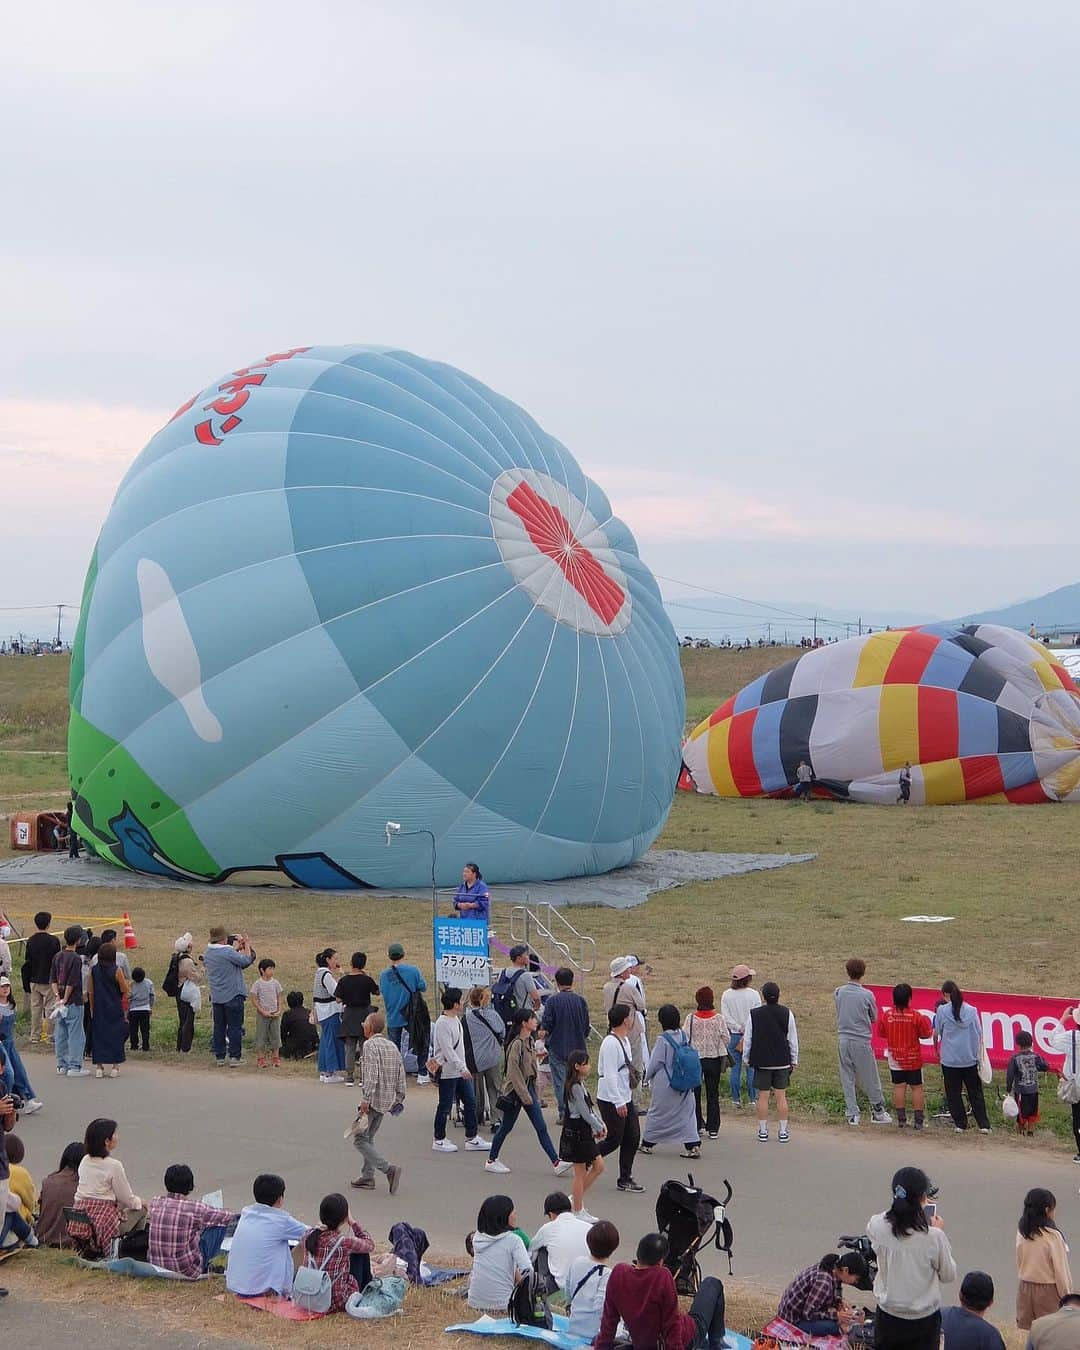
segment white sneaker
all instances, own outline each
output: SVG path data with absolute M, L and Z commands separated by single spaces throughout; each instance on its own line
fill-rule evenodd
M 872 1111 L 872 1124 L 889 1125 L 894 1121 L 892 1115 L 882 1107 L 882 1108 Z
M 432 1150 L 445 1153 L 452 1153 L 458 1151 L 457 1145 L 447 1139 L 437 1139 L 433 1140 Z
M 559 1160 L 555 1162 L 554 1167 L 555 1175 L 561 1177 L 570 1174 L 574 1169 L 573 1163 Z
M 79 1077 L 92 1076 L 91 1071 L 85 1068 L 81 1067 L 76 1069 L 69 1069 L 67 1072 L 67 1076 L 72 1077 Z
M 429 1085 L 431 1081 L 429 1076 L 425 1074 L 426 1075 L 418 1075 L 416 1081 L 416 1086 L 424 1086 Z
M 23 1114 L 27 1115 L 32 1114 L 42 1109 L 44 1103 L 35 1097 L 26 1102 L 23 1108 Z
M 499 1160 L 489 1158 L 484 1165 L 486 1171 L 499 1174 L 509 1174 L 511 1169 Z
M 114 1066 L 109 1072 L 108 1077 L 111 1078 L 116 1078 L 119 1076 L 119 1072 L 118 1068 Z
M 486 1152 L 490 1150 L 491 1144 L 491 1140 L 484 1140 L 478 1137 L 465 1140 L 465 1151 L 482 1151 Z
M 99 1079 L 104 1078 L 104 1069 L 100 1066 L 96 1068 L 94 1076 Z
M 779 1142 L 788 1142 L 790 1138 L 788 1128 L 786 1124 L 782 1124 L 779 1128 L 777 1137 Z
M 768 1126 L 763 1124 L 759 1126 L 757 1134 L 758 1140 L 762 1142 L 768 1142 L 769 1138 Z
M 574 1212 L 573 1217 L 590 1225 L 598 1222 L 597 1218 L 588 1211 L 584 1209 Z
M 847 1122 L 849 1126 L 856 1127 L 860 1126 L 860 1118 L 858 1114 L 855 1114 L 847 1116 Z
M 331 1084 L 343 1083 L 345 1080 L 340 1076 L 333 1074 L 320 1074 L 319 1079 L 320 1083 Z

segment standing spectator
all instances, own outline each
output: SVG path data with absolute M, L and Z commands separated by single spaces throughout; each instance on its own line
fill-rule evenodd
M 681 1030 L 679 1011 L 674 1005 L 666 1004 L 659 1009 L 658 1016 L 661 1034 L 654 1044 L 647 1071 L 647 1079 L 652 1085 L 651 1103 L 645 1119 L 644 1134 L 640 1146 L 640 1152 L 650 1154 L 657 1143 L 671 1141 L 683 1144 L 682 1158 L 700 1159 L 700 1144 L 696 1119 L 696 1105 L 693 1090 L 678 1088 L 671 1082 L 677 1050 L 687 1044 L 686 1034 Z
M 82 943 L 84 935 L 81 926 L 71 925 L 64 932 L 64 949 L 53 958 L 50 979 L 54 996 L 61 1007 L 55 1017 L 55 1050 L 58 1072 L 73 1076 L 89 1076 L 82 1063 L 85 1046 L 85 1029 L 83 1011 L 83 961 L 76 949 Z
M 468 1307 L 479 1311 L 504 1315 L 518 1281 L 531 1275 L 531 1267 L 525 1243 L 516 1231 L 517 1218 L 512 1199 L 508 1196 L 494 1195 L 487 1198 L 480 1207 L 476 1229 L 471 1235 L 472 1266 L 467 1293 Z
M 602 1117 L 596 1114 L 593 1101 L 586 1086 L 590 1065 L 587 1051 L 572 1051 L 569 1059 L 562 1107 L 563 1125 L 559 1148 L 560 1158 L 573 1164 L 572 1210 L 579 1219 L 592 1223 L 596 1220 L 584 1207 L 584 1195 L 604 1171 L 604 1164 L 596 1143 L 607 1135 Z
M 1074 1350 L 1080 1342 L 1080 1292 L 1067 1295 L 1061 1299 L 1059 1312 L 1035 1320 L 1027 1342 L 1027 1350 Z
M 537 1065 L 532 1039 L 537 1027 L 537 1014 L 529 1008 L 519 1008 L 514 1015 L 514 1034 L 507 1051 L 505 1083 L 502 1090 L 503 1110 L 501 1123 L 491 1142 L 489 1159 L 485 1163 L 486 1170 L 496 1173 L 507 1173 L 511 1170 L 499 1160 L 500 1151 L 523 1109 L 530 1120 L 542 1148 L 559 1176 L 573 1171 L 572 1163 L 561 1161 L 549 1135 L 540 1105 L 536 1087 Z
M 185 960 L 194 965 L 190 960 L 193 944 L 193 935 L 186 933 L 175 941 L 167 970 L 162 982 L 162 992 L 175 1001 L 178 1020 L 176 1042 L 176 1049 L 179 1053 L 184 1050 L 183 1043 L 184 1016 L 180 996 L 185 977 L 181 969 Z M 191 1050 L 189 1042 L 186 1050 Z
M 356 1080 L 356 1069 L 363 1043 L 365 1022 L 373 1007 L 373 999 L 379 995 L 379 986 L 366 972 L 366 953 L 357 950 L 350 958 L 350 971 L 338 980 L 336 997 L 341 1006 L 341 1036 L 344 1047 L 346 1085 L 354 1085 Z
M 1006 1091 L 1013 1094 L 1018 1106 L 1017 1131 L 1030 1137 L 1034 1135 L 1034 1127 L 1039 1121 L 1039 1073 L 1049 1072 L 1050 1067 L 1043 1057 L 1032 1052 L 1033 1040 L 1031 1032 L 1021 1031 L 1016 1034 L 1017 1051 L 1010 1058 L 1006 1072 Z
M 431 1059 L 428 1064 L 429 1073 L 437 1078 L 438 1100 L 435 1114 L 432 1147 L 434 1151 L 446 1153 L 457 1152 L 457 1145 L 446 1138 L 446 1124 L 455 1103 L 460 1103 L 465 1116 L 465 1151 L 487 1151 L 492 1143 L 479 1139 L 475 1095 L 464 1053 L 464 1035 L 461 1024 L 462 994 L 461 989 L 448 987 L 442 994 L 442 1013 L 435 1023 Z
M 400 1114 L 406 1095 L 406 1075 L 400 1052 L 385 1036 L 385 1020 L 381 1013 L 373 1012 L 366 1018 L 362 1054 L 362 1089 L 359 1113 L 367 1119 L 366 1128 L 353 1133 L 353 1143 L 364 1159 L 361 1175 L 350 1183 L 356 1189 L 374 1189 L 374 1173 L 377 1169 L 386 1176 L 390 1194 L 396 1194 L 402 1171 L 401 1166 L 389 1163 L 378 1151 L 374 1140 L 386 1116 Z
M 568 1271 L 573 1261 L 588 1255 L 587 1241 L 588 1224 L 583 1222 L 572 1212 L 570 1198 L 561 1190 L 549 1194 L 544 1201 L 545 1223 L 537 1230 L 529 1245 L 530 1259 L 534 1260 L 537 1252 L 546 1251 L 548 1270 L 551 1278 L 558 1289 L 565 1290 Z
M 1016 1300 L 1016 1322 L 1019 1329 L 1029 1330 L 1036 1319 L 1049 1315 L 1058 1309 L 1061 1298 L 1073 1290 L 1066 1240 L 1056 1225 L 1056 1196 L 1045 1188 L 1032 1188 L 1025 1196 L 1016 1239 L 1016 1258 L 1019 1283 Z
M 932 1024 L 927 1016 L 910 1008 L 913 992 L 910 985 L 901 982 L 892 989 L 893 1006 L 883 1011 L 878 1019 L 878 1032 L 886 1041 L 888 1062 L 893 1088 L 893 1102 L 899 1129 L 907 1125 L 906 1090 L 911 1087 L 915 1131 L 924 1130 L 924 1091 L 922 1073 L 923 1055 L 921 1042 L 932 1036 Z
M 331 1295 L 330 1312 L 342 1311 L 349 1298 L 358 1293 L 370 1281 L 371 1273 L 370 1255 L 375 1245 L 371 1235 L 351 1219 L 347 1199 L 339 1193 L 331 1193 L 321 1201 L 319 1213 L 321 1228 L 314 1228 L 307 1234 L 304 1244 L 308 1262 L 331 1277 Z
M 629 955 L 613 958 L 609 966 L 611 978 L 603 985 L 602 994 L 605 1012 L 610 1012 L 615 1005 L 623 1005 L 631 1008 L 631 1016 L 626 1036 L 626 1042 L 636 1074 L 636 1084 L 634 1090 L 634 1101 L 639 1110 L 644 1095 L 645 1067 L 646 1062 L 643 1051 L 645 1003 L 639 980 L 630 980 L 634 969 L 633 960 Z
M 1056 1054 L 1063 1054 L 1064 1060 L 1061 1075 L 1063 1080 L 1076 1085 L 1071 1106 L 1071 1120 L 1076 1150 L 1073 1161 L 1080 1164 L 1080 1029 L 1080 1004 L 1065 1013 L 1057 1027 L 1050 1032 L 1047 1042 L 1048 1048 Z
M 338 1033 L 341 1020 L 335 995 L 341 967 L 335 949 L 328 947 L 316 955 L 313 994 L 313 1003 L 320 1037 L 318 1058 L 319 1082 L 325 1084 L 344 1082 L 344 1049 Z
M 598 1059 L 597 1103 L 607 1132 L 606 1138 L 597 1150 L 603 1158 L 619 1150 L 619 1175 L 616 1187 L 623 1191 L 641 1193 L 645 1189 L 633 1178 L 633 1166 L 640 1142 L 640 1129 L 637 1109 L 633 1101 L 636 1071 L 632 1063 L 628 1042 L 632 1027 L 632 1009 L 625 1003 L 615 1003 L 608 1012 L 608 1034 L 602 1042 Z
M 178 1050 L 182 1053 L 189 1053 L 192 1047 L 196 1017 L 202 1008 L 202 993 L 196 977 L 196 968 L 190 960 L 186 963 L 190 969 L 184 976 L 178 997 L 178 1004 L 180 1011 L 180 1019 L 178 1027 Z M 184 967 L 183 961 L 180 968 Z
M 138 1051 L 140 1040 L 142 1052 L 148 1052 L 150 1048 L 150 1030 L 151 1016 L 155 998 L 154 982 L 147 978 L 144 968 L 136 966 L 132 971 L 132 980 L 129 996 L 128 1019 L 130 1031 L 130 1048 L 134 1051 Z
M 494 1132 L 502 1118 L 496 1105 L 500 1090 L 505 1026 L 501 1017 L 490 1005 L 491 995 L 490 986 L 474 986 L 468 994 L 468 1004 L 462 1020 L 466 1046 L 466 1059 L 474 1076 L 474 1087 L 476 1094 L 478 1123 L 490 1123 Z
M 14 1091 L 23 1101 L 22 1114 L 27 1115 L 35 1113 L 42 1108 L 43 1102 L 37 1098 L 16 1045 L 15 1026 L 17 1014 L 9 976 L 0 976 L 0 1060 L 7 1059 L 3 1074 L 4 1087 L 0 1091 L 0 1096 Z
M 871 1217 L 865 1228 L 879 1262 L 873 1291 L 878 1307 L 875 1323 L 875 1345 L 878 1350 L 939 1350 L 941 1327 L 941 1283 L 951 1283 L 956 1277 L 956 1267 L 939 1212 L 928 1220 L 924 1208 L 932 1189 L 928 1177 L 920 1168 L 903 1167 L 892 1177 L 890 1209 Z
M 1005 1350 L 1005 1343 L 999 1331 L 986 1320 L 986 1313 L 993 1304 L 995 1291 L 992 1278 L 983 1271 L 971 1271 L 964 1276 L 959 1292 L 959 1306 L 946 1308 L 942 1311 L 943 1350 Z
M 312 1023 L 312 1013 L 304 1004 L 304 994 L 300 991 L 290 991 L 286 997 L 287 1010 L 283 1016 L 281 1027 L 283 1057 L 298 1060 L 306 1058 L 317 1053 L 318 1045 L 318 1034 Z
M 569 1318 L 568 1333 L 591 1344 L 598 1334 L 611 1270 L 607 1263 L 618 1247 L 621 1235 L 610 1221 L 596 1221 L 588 1227 L 586 1238 L 589 1255 L 573 1260 L 567 1273 L 566 1296 Z
M 400 1051 L 407 1020 L 407 1012 L 411 998 L 416 993 L 424 993 L 427 988 L 426 981 L 417 966 L 404 962 L 405 950 L 401 943 L 395 942 L 389 945 L 387 953 L 391 965 L 380 973 L 379 986 L 384 1005 L 388 1036 Z M 417 1083 L 422 1085 L 428 1081 L 423 1065 L 427 1050 L 426 1046 L 410 1047 L 417 1060 L 419 1070 Z
M 80 837 L 74 826 L 75 815 L 73 802 L 68 800 L 65 812 L 65 825 L 67 833 L 67 839 L 68 855 L 70 860 L 78 860 L 80 853 Z
M 117 1121 L 99 1118 L 90 1122 L 85 1133 L 84 1144 L 85 1152 L 78 1169 L 78 1182 L 75 1199 L 77 1207 L 86 1209 L 105 1249 L 117 1236 L 145 1228 L 147 1220 L 147 1211 L 142 1201 L 132 1190 L 122 1163 L 113 1154 L 118 1144 Z
M 281 1030 L 281 1019 L 283 1011 L 283 987 L 275 976 L 276 964 L 271 958 L 264 958 L 258 962 L 259 978 L 252 983 L 249 994 L 256 1017 L 254 1045 L 258 1068 L 267 1068 L 269 1055 L 275 1068 L 280 1066 Z
M 775 1092 L 778 1120 L 778 1141 L 787 1142 L 789 1138 L 788 1109 L 786 1092 L 791 1074 L 797 1066 L 799 1049 L 795 1018 L 787 1007 L 779 1003 L 780 988 L 775 982 L 769 981 L 762 986 L 763 1005 L 752 1010 L 744 1033 L 744 1055 L 754 1075 L 755 1085 L 759 1094 L 757 1105 L 758 1140 L 768 1142 L 768 1111 L 770 1094 Z
M 556 993 L 546 1000 L 540 1024 L 540 1034 L 547 1050 L 558 1119 L 557 1124 L 563 1123 L 563 1103 L 567 1061 L 573 1051 L 585 1051 L 590 1027 L 590 1019 L 588 1005 L 584 998 L 573 992 L 574 973 L 568 968 L 560 968 L 555 973 Z
M 68 1236 L 63 1212 L 65 1208 L 73 1207 L 78 1180 L 78 1168 L 86 1149 L 81 1141 L 74 1141 L 66 1146 L 61 1156 L 57 1170 L 43 1178 L 40 1194 L 39 1215 L 34 1229 L 41 1244 L 53 1247 L 61 1247 Z
M 979 1071 L 979 1061 L 983 1044 L 980 1018 L 976 1009 L 965 1001 L 963 994 L 954 980 L 946 980 L 940 988 L 946 1000 L 937 1008 L 933 1021 L 934 1039 L 938 1048 L 948 1106 L 957 1133 L 968 1129 L 967 1117 L 962 1094 L 966 1090 L 971 1109 L 981 1133 L 991 1133 Z
M 125 1046 L 128 1036 L 128 1028 L 122 1000 L 130 994 L 130 984 L 116 962 L 116 948 L 112 942 L 103 942 L 91 971 L 89 999 L 94 1028 L 92 1059 L 95 1066 L 95 1076 L 102 1079 L 108 1071 L 109 1078 L 117 1078 L 119 1071 L 119 1065 L 126 1061 Z
M 892 1124 L 892 1118 L 886 1110 L 878 1068 L 871 1043 L 871 1036 L 879 1015 L 874 997 L 862 984 L 866 969 L 865 961 L 856 957 L 845 962 L 848 982 L 835 990 L 834 995 L 837 1017 L 838 1045 L 840 1074 L 848 1125 L 859 1126 L 860 1118 L 856 1086 L 861 1087 L 870 1105 L 872 1123 L 877 1124 Z
M 702 1072 L 702 1085 L 694 1090 L 698 1134 L 705 1133 L 711 1140 L 718 1137 L 720 1125 L 719 1089 L 729 1045 L 729 1037 L 724 1017 L 716 1012 L 714 1004 L 714 990 L 708 986 L 702 986 L 695 993 L 696 1010 L 686 1016 L 683 1026 L 689 1044 L 699 1055 Z M 706 1112 L 702 1111 L 702 1092 L 706 1099 Z
M 631 964 L 626 983 L 628 989 L 634 989 L 640 997 L 642 1007 L 636 1022 L 640 1039 L 640 1057 L 642 1069 L 648 1064 L 650 1053 L 647 1032 L 647 998 L 644 981 L 646 977 L 652 974 L 652 968 L 641 961 L 640 957 L 629 953 L 627 958 Z M 639 1107 L 643 1107 L 643 1101 L 638 1101 Z
M 218 925 L 210 930 L 210 941 L 205 951 L 204 960 L 213 1017 L 212 1050 L 217 1066 L 225 1065 L 227 1047 L 230 1067 L 237 1067 L 241 1064 L 245 1009 L 247 994 L 243 973 L 256 959 L 256 953 L 247 935 L 230 936 L 223 926 Z
M 309 1228 L 284 1209 L 285 1181 L 275 1174 L 260 1174 L 254 1180 L 253 1191 L 254 1204 L 243 1209 L 231 1244 L 226 1270 L 226 1289 L 242 1298 L 272 1293 L 287 1297 L 291 1294 L 294 1268 L 290 1242 L 299 1242 L 307 1236 Z
M 476 863 L 470 862 L 465 864 L 462 874 L 462 882 L 458 887 L 453 900 L 453 907 L 457 917 L 488 920 L 490 908 L 490 897 L 488 888 Z
M 800 760 L 796 770 L 796 781 L 793 795 L 800 800 L 810 800 L 814 778 L 813 770 L 806 760 Z
M 91 965 L 95 964 L 100 954 L 100 947 L 107 943 L 113 943 L 116 955 L 115 963 L 117 967 L 123 974 L 126 980 L 130 983 L 131 979 L 131 970 L 127 956 L 123 949 L 118 945 L 118 934 L 116 929 L 110 927 L 102 930 L 96 951 L 92 956 Z
M 659 1233 L 649 1233 L 638 1242 L 635 1264 L 619 1263 L 612 1271 L 608 1281 L 600 1329 L 594 1342 L 595 1350 L 613 1350 L 621 1342 L 616 1335 L 620 1319 L 625 1324 L 633 1347 L 653 1347 L 663 1344 L 669 1350 L 722 1350 L 725 1345 L 725 1296 L 722 1282 L 716 1277 L 705 1277 L 694 1297 L 688 1313 L 680 1312 L 673 1274 L 664 1263 L 669 1251 L 668 1237 Z
M 522 1008 L 540 1010 L 542 1000 L 539 987 L 530 967 L 530 951 L 526 944 L 516 944 L 509 949 L 509 966 L 505 967 L 493 987 L 493 995 L 497 1009 L 503 1012 L 509 1033 L 513 1023 L 513 1013 Z
M 733 1104 L 738 1109 L 742 1109 L 741 1088 L 744 1057 L 744 1033 L 752 1009 L 761 1005 L 761 995 L 749 984 L 756 974 L 747 964 L 739 963 L 731 971 L 731 986 L 721 995 L 721 1011 L 729 1036 L 728 1052 L 732 1062 L 730 1077 L 730 1085 Z M 747 1098 L 751 1105 L 756 1104 L 757 1094 L 752 1072 L 747 1068 L 746 1076 Z
M 192 1280 L 207 1272 L 211 1262 L 220 1250 L 229 1225 L 237 1223 L 241 1215 L 191 1199 L 194 1188 L 194 1178 L 191 1168 L 185 1164 L 171 1164 L 164 1173 L 165 1194 L 151 1199 L 149 1206 L 149 1262 Z
M 912 770 L 910 762 L 905 762 L 899 773 L 898 782 L 899 790 L 898 803 L 906 804 L 910 803 L 912 779 Z
M 54 1027 L 50 1017 L 57 1000 L 52 984 L 51 973 L 53 960 L 61 952 L 61 943 L 49 930 L 52 920 L 51 912 L 40 911 L 34 915 L 35 931 L 27 941 L 25 949 L 25 962 L 29 969 L 31 1022 L 30 1029 L 30 1045 L 41 1043 L 53 1044 Z

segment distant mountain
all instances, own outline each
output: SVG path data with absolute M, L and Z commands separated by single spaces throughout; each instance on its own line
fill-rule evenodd
M 1027 632 L 1033 623 L 1041 634 L 1058 628 L 1080 633 L 1080 582 L 1059 588 L 1043 595 L 1001 608 L 964 616 L 964 622 L 1001 624 Z

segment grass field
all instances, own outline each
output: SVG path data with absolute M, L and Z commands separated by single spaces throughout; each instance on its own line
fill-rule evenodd
M 732 964 L 747 960 L 763 978 L 776 978 L 799 1019 L 803 1056 L 791 1096 L 800 1112 L 840 1114 L 842 1104 L 835 1071 L 833 993 L 848 955 L 863 955 L 874 983 L 936 984 L 949 975 L 968 988 L 1038 992 L 1080 999 L 1075 959 L 1074 815 L 1070 807 L 953 807 L 900 809 L 823 802 L 731 801 L 679 793 L 660 844 L 692 850 L 816 853 L 815 863 L 681 888 L 633 910 L 574 909 L 573 923 L 596 939 L 602 969 L 613 955 L 634 950 L 654 966 L 649 1006 L 670 1000 L 686 1009 L 700 983 L 723 989 Z M 325 945 L 367 950 L 378 968 L 388 941 L 400 938 L 425 966 L 430 944 L 428 908 L 424 904 L 389 902 L 365 897 L 254 890 L 248 893 L 53 890 L 0 886 L 0 906 L 21 925 L 43 904 L 59 915 L 103 919 L 131 910 L 141 945 L 139 957 L 159 984 L 175 937 L 189 928 L 201 943 L 213 922 L 250 931 L 261 954 L 274 955 L 285 987 L 309 989 L 315 952 Z M 56 742 L 62 698 L 61 658 L 0 660 L 1 719 L 23 736 Z M 706 712 L 747 680 L 790 657 L 790 649 L 684 652 L 689 700 Z M 48 801 L 50 776 L 61 772 L 53 759 L 13 754 L 0 737 L 0 770 L 21 786 L 27 802 Z M 1043 1143 L 1068 1138 L 1065 1111 L 1045 1092 Z M 952 915 L 953 922 L 940 925 L 905 925 L 900 919 L 913 912 Z M 164 1051 L 174 1031 L 167 1013 L 158 1020 L 154 1040 Z M 47 676 L 48 696 L 26 697 L 22 682 Z M 600 973 L 585 980 L 585 993 L 599 1007 Z M 506 917 L 496 904 L 495 927 L 507 938 Z

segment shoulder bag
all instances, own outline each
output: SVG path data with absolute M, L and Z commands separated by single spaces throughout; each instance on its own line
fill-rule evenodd
M 1070 1105 L 1080 1104 L 1080 1079 L 1077 1072 L 1077 1038 L 1080 1033 L 1074 1030 L 1071 1034 L 1071 1066 L 1065 1065 L 1057 1089 L 1057 1096 L 1061 1101 Z M 1064 1072 L 1068 1066 L 1068 1072 Z

